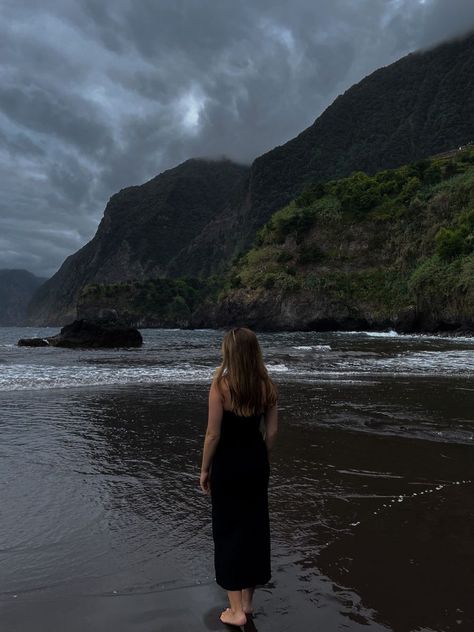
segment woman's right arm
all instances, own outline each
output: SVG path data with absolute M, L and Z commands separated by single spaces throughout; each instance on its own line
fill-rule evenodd
M 210 471 L 213 457 L 215 453 L 220 437 L 221 424 L 223 413 L 223 409 L 221 397 L 216 381 L 213 379 L 209 392 L 208 409 L 208 423 L 204 443 L 201 468 L 200 483 L 202 490 L 209 495 L 210 492 Z
M 277 403 L 265 410 L 264 418 L 265 432 L 265 442 L 267 447 L 267 451 L 270 452 L 272 449 L 275 442 L 278 430 L 278 413 Z

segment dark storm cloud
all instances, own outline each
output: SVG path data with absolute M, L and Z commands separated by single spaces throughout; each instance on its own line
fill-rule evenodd
M 427 47 L 474 27 L 474 4 L 469 0 L 295 0 L 291 1 L 177 0 L 171 3 L 154 0 L 42 0 L 3 0 L 0 6 L 0 178 L 2 189 L 0 204 L 0 267 L 25 267 L 40 275 L 51 275 L 66 257 L 92 238 L 109 196 L 121 188 L 142 182 L 192 156 L 228 156 L 243 163 L 294 136 L 310 124 L 335 97 L 368 73 L 418 48 Z

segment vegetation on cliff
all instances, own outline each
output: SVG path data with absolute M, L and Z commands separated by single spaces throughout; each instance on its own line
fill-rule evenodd
M 411 310 L 412 316 L 421 318 L 424 328 L 453 328 L 472 321 L 474 316 L 474 146 L 447 155 L 420 161 L 392 170 L 383 170 L 371 176 L 359 171 L 346 178 L 311 184 L 291 203 L 279 211 L 258 231 L 252 248 L 235 259 L 228 274 L 202 280 L 190 277 L 175 279 L 156 278 L 143 282 L 134 281 L 112 284 L 92 284 L 83 289 L 78 306 L 79 312 L 89 309 L 114 308 L 130 322 L 150 326 L 192 326 L 196 324 L 195 313 L 199 314 L 201 326 L 220 326 L 231 313 L 243 320 L 247 320 L 249 304 L 262 302 L 265 311 L 269 296 L 276 296 L 293 304 L 296 321 L 283 323 L 287 327 L 306 327 L 304 311 L 300 307 L 308 297 L 336 322 L 348 317 L 378 323 L 394 322 L 400 315 Z M 265 323 L 272 325 L 272 314 L 265 316 Z
M 446 323 L 474 319 L 474 148 L 468 147 L 450 156 L 419 161 L 393 170 L 385 170 L 370 176 L 358 170 L 346 178 L 310 185 L 291 203 L 279 211 L 258 231 L 253 247 L 234 263 L 219 299 L 228 301 L 243 288 L 252 293 L 264 289 L 284 295 L 297 294 L 305 290 L 324 296 L 324 301 L 343 306 L 354 315 L 371 314 L 372 319 L 383 320 L 410 308 Z
M 78 303 L 78 314 L 83 317 L 97 315 L 102 309 L 112 309 L 116 311 L 121 319 L 136 326 L 175 327 L 187 327 L 196 307 L 204 305 L 208 301 L 215 301 L 218 293 L 222 287 L 223 279 L 215 275 L 205 280 L 189 277 L 183 277 L 178 279 L 158 278 L 151 278 L 145 281 L 128 281 L 110 284 L 98 283 L 90 284 L 84 287 L 80 295 Z

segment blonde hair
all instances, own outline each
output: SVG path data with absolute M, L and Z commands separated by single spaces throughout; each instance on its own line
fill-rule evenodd
M 223 360 L 221 364 L 214 372 L 213 378 L 220 392 L 223 393 L 222 386 L 223 379 L 228 383 L 232 408 L 235 413 L 242 416 L 249 416 L 262 413 L 268 407 L 272 406 L 277 402 L 278 394 L 277 387 L 269 376 L 263 360 L 261 349 L 255 333 L 246 327 L 236 327 L 226 332 L 223 338 L 222 347 Z M 262 379 L 265 385 L 265 395 L 262 391 Z

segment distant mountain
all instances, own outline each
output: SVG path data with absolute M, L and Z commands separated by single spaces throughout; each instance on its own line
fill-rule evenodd
M 40 278 L 31 273 L 26 270 L 18 269 L 2 269 L 0 272 L 0 326 L 20 326 L 24 324 L 27 305 L 34 293 L 46 280 L 46 278 Z
M 463 38 L 444 43 L 431 50 L 413 53 L 390 65 L 376 71 L 338 97 L 311 126 L 294 139 L 256 159 L 250 169 L 226 163 L 225 176 L 221 172 L 221 163 L 189 161 L 141 186 L 125 189 L 110 200 L 96 235 L 91 242 L 66 260 L 61 268 L 34 297 L 29 311 L 32 322 L 40 324 L 59 324 L 75 315 L 75 304 L 81 287 L 91 282 L 114 281 L 151 276 L 177 277 L 187 275 L 205 278 L 211 274 L 225 272 L 233 258 L 251 247 L 257 230 L 279 209 L 300 193 L 307 181 L 321 182 L 362 170 L 370 174 L 382 169 L 397 167 L 466 143 L 474 138 L 474 33 Z M 207 173 L 199 186 L 188 188 L 189 169 Z
M 28 308 L 30 324 L 59 325 L 74 319 L 76 315 L 76 301 L 81 289 L 86 283 L 137 280 L 141 281 L 151 277 L 166 276 L 176 254 L 191 244 L 195 236 L 201 233 L 212 219 L 225 214 L 227 206 L 235 204 L 248 174 L 248 167 L 225 160 L 218 161 L 198 159 L 191 159 L 177 167 L 166 171 L 140 186 L 134 186 L 123 189 L 111 197 L 94 238 L 77 252 L 66 259 L 57 273 L 37 291 Z M 220 246 L 217 242 L 214 247 L 217 252 Z M 195 251 L 193 256 L 199 257 L 199 252 Z

